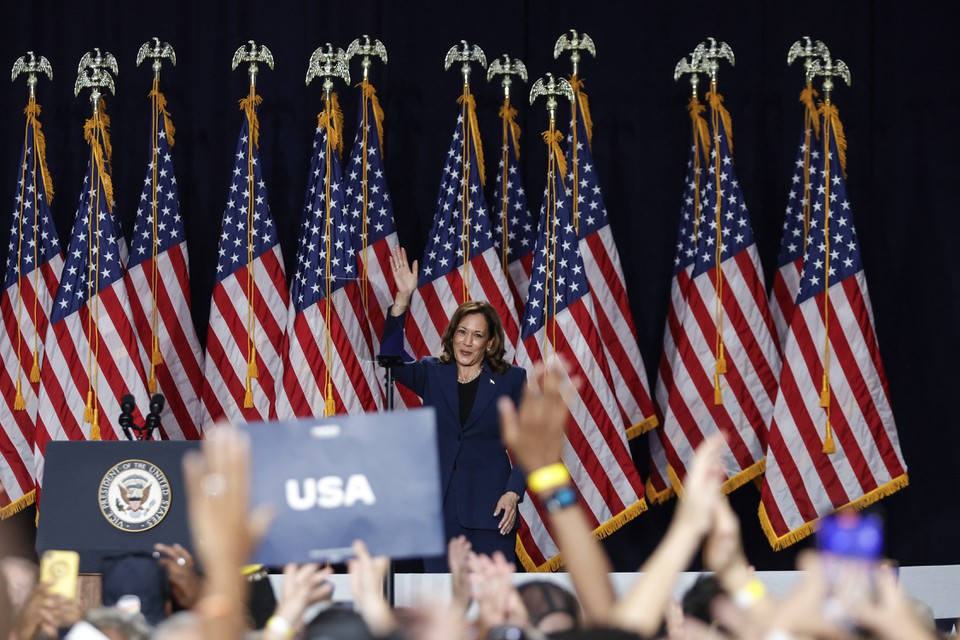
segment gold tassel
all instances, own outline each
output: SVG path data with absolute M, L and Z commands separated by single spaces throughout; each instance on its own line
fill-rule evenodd
M 101 113 L 99 118 L 93 117 L 87 120 L 84 127 L 84 135 L 85 139 L 91 147 L 95 164 L 108 206 L 112 210 L 114 201 L 112 180 L 109 174 L 108 166 L 112 152 L 110 145 L 108 132 L 109 120 L 105 113 Z
M 38 353 L 36 349 L 34 349 L 33 356 L 33 364 L 31 368 L 30 375 L 30 383 L 40 383 L 40 375 L 39 358 Z
M 576 76 L 572 76 L 570 82 L 576 96 L 579 100 L 582 114 L 582 120 L 587 134 L 588 144 L 592 145 L 592 118 L 589 106 L 589 100 L 588 96 L 583 90 L 584 84 L 583 80 Z
M 553 131 L 547 130 L 542 133 L 543 140 L 547 144 L 555 159 L 558 173 L 561 179 L 565 179 L 567 169 L 566 158 L 560 147 L 560 142 L 563 138 L 563 134 L 558 131 Z
M 331 97 L 331 102 L 329 110 L 326 107 L 322 112 L 318 114 L 318 127 L 326 129 L 328 138 L 331 145 L 337 150 L 338 154 L 342 154 L 343 138 L 342 134 L 343 120 L 343 115 L 338 103 L 337 94 L 332 92 Z
M 827 103 L 822 103 L 820 112 L 824 119 L 829 119 L 831 130 L 838 148 L 840 166 L 845 179 L 846 177 L 846 151 L 847 145 L 842 124 L 839 118 L 839 112 L 835 105 Z
M 158 339 L 155 335 L 153 341 L 152 355 L 152 359 L 151 361 L 153 365 L 159 365 L 164 362 L 162 354 L 159 348 Z
M 499 117 L 507 123 L 510 129 L 513 139 L 514 152 L 518 159 L 520 158 L 519 140 L 522 131 L 516 121 L 517 110 L 509 105 L 509 99 L 508 97 L 500 108 L 499 113 Z
M 804 105 L 808 121 L 811 123 L 816 139 L 820 138 L 820 119 L 816 116 L 817 110 L 814 100 L 818 95 L 818 93 L 812 86 L 812 84 L 809 84 L 801 91 L 799 100 Z
M 833 454 L 836 452 L 836 448 L 832 432 L 829 416 L 826 421 L 826 436 L 823 443 L 822 453 L 826 454 Z
M 98 419 L 99 415 L 98 409 L 94 409 L 92 423 L 91 422 L 90 439 L 93 440 L 101 440 L 102 437 Z
M 723 405 L 722 393 L 720 385 L 719 374 L 715 372 L 714 377 L 714 405 Z
M 248 377 L 252 379 L 258 378 L 259 375 L 256 352 L 256 349 L 257 348 L 253 347 L 251 353 L 250 358 L 248 362 Z
M 698 100 L 697 96 L 692 96 L 688 105 L 688 110 L 697 132 L 696 138 L 701 150 L 701 155 L 705 158 L 709 157 L 710 140 L 708 123 L 703 116 L 706 107 Z
M 729 150 L 733 153 L 732 130 L 732 120 L 729 112 L 723 105 L 723 97 L 718 92 L 707 92 L 707 97 L 712 109 L 720 115 L 724 128 Z
M 468 125 L 469 135 L 474 147 L 474 162 L 478 169 L 480 178 L 481 186 L 485 186 L 485 166 L 482 146 L 479 134 L 479 129 L 477 120 L 475 99 L 471 93 L 467 92 L 465 96 L 461 95 L 458 99 L 458 104 L 462 104 L 466 101 L 468 117 L 468 122 L 463 124 Z M 464 145 L 469 144 L 465 136 Z
M 822 386 L 820 396 L 820 407 L 824 408 L 829 407 L 830 403 L 830 392 L 827 373 L 825 371 L 822 377 Z
M 255 94 L 239 100 L 239 108 L 245 112 L 248 122 L 251 138 L 255 147 L 258 147 L 259 133 L 259 124 L 256 109 L 262 102 L 262 98 Z
M 383 125 L 384 113 L 378 99 L 376 89 L 369 83 L 363 84 L 363 96 L 371 101 L 375 123 L 377 127 L 378 137 L 380 144 L 382 156 L 384 143 L 383 136 Z
M 166 98 L 162 92 L 155 88 L 147 94 L 151 98 L 156 97 L 158 111 L 164 116 L 164 128 L 168 146 L 172 148 L 175 143 L 174 138 L 176 130 L 172 122 L 171 116 L 169 112 L 166 108 L 167 104 Z
M 244 409 L 250 409 L 254 407 L 252 394 L 252 390 L 250 386 L 248 381 L 244 397 L 243 406 Z
M 16 389 L 14 405 L 14 411 L 21 411 L 25 410 L 25 400 L 22 394 L 21 387 L 21 382 L 18 377 L 16 384 Z
M 92 402 L 92 391 L 88 391 L 86 405 L 84 411 L 84 422 L 92 423 L 94 416 L 94 412 Z
M 326 382 L 324 417 L 329 417 L 335 415 L 336 407 L 332 386 L 332 382 Z
M 148 381 L 148 390 L 151 395 L 157 392 L 157 379 L 154 373 L 151 373 L 150 377 Z
M 724 345 L 721 341 L 719 349 L 719 357 L 716 362 L 715 366 L 717 374 L 727 374 L 727 362 L 725 358 L 725 352 Z
M 43 183 L 48 205 L 54 201 L 54 189 L 46 158 L 46 143 L 39 118 L 41 111 L 40 105 L 32 100 L 27 106 L 25 110 L 28 121 L 35 123 L 34 136 L 34 140 L 37 157 L 40 163 Z

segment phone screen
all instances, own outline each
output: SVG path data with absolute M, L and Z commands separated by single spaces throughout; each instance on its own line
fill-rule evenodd
M 49 593 L 61 595 L 69 599 L 76 599 L 79 564 L 79 555 L 76 551 L 54 550 L 48 550 L 42 554 L 40 566 L 40 582 L 48 585 Z
M 824 613 L 826 617 L 849 628 L 854 626 L 852 611 L 861 603 L 873 600 L 875 596 L 874 576 L 883 548 L 883 524 L 881 518 L 874 514 L 863 515 L 855 513 L 846 513 L 827 517 L 822 520 L 816 535 L 817 546 L 821 553 L 830 590 L 824 605 Z

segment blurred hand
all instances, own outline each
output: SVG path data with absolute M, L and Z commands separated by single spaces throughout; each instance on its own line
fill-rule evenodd
M 472 553 L 472 546 L 465 536 L 461 535 L 451 539 L 448 543 L 447 556 L 451 575 L 453 603 L 465 610 L 470 604 L 469 564 Z
M 552 363 L 547 369 L 538 364 L 535 371 L 535 388 L 527 386 L 518 411 L 509 397 L 501 397 L 498 402 L 503 440 L 519 465 L 527 473 L 560 461 L 569 414 L 565 395 L 573 392 L 573 386 L 563 366 Z
M 721 496 L 718 501 L 714 510 L 714 521 L 703 547 L 703 560 L 704 568 L 715 573 L 719 581 L 728 593 L 732 593 L 747 584 L 753 575 L 743 550 L 740 523 L 726 496 Z
M 529 616 L 512 581 L 515 570 L 513 563 L 507 561 L 502 553 L 496 551 L 492 557 L 481 554 L 477 554 L 472 557 L 470 579 L 473 595 L 478 604 L 478 623 L 482 634 L 497 626 L 508 624 L 519 626 L 529 626 Z
M 693 463 L 683 483 L 683 496 L 679 503 L 673 519 L 700 535 L 706 535 L 713 523 L 716 509 L 722 498 L 721 486 L 726 477 L 721 464 L 720 455 L 724 441 L 722 435 L 714 435 L 703 442 L 697 447 Z
M 357 539 L 352 546 L 355 556 L 347 563 L 353 597 L 358 610 L 373 634 L 379 637 L 389 635 L 396 628 L 396 620 L 383 592 L 384 581 L 389 568 L 389 559 L 383 556 L 372 557 L 363 541 Z
M 195 605 L 199 598 L 202 585 L 202 581 L 193 558 L 189 551 L 178 543 L 167 545 L 158 543 L 154 545 L 154 552 L 159 554 L 158 563 L 166 569 L 170 583 L 173 597 L 182 608 L 189 609 Z
M 303 626 L 303 615 L 307 608 L 319 602 L 331 599 L 333 592 L 333 585 L 326 579 L 333 573 L 333 569 L 328 566 L 322 568 L 314 562 L 302 565 L 286 564 L 283 573 L 284 577 L 279 598 L 275 609 L 274 614 L 290 623 L 294 634 L 299 633 Z

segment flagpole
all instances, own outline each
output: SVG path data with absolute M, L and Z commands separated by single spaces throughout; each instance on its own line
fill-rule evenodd
M 157 376 L 157 367 L 164 362 L 159 344 L 159 312 L 157 298 L 159 282 L 159 244 L 158 221 L 159 195 L 157 190 L 159 165 L 159 131 L 161 117 L 164 121 L 165 130 L 172 130 L 172 125 L 165 107 L 166 101 L 159 87 L 163 58 L 169 59 L 172 65 L 176 66 L 176 53 L 170 44 L 154 37 L 142 45 L 136 59 L 137 67 L 147 59 L 152 59 L 153 80 L 151 92 L 151 203 L 152 222 L 150 287 L 151 291 L 151 307 L 150 311 L 151 335 L 150 371 L 148 378 L 148 390 L 150 394 L 156 393 L 158 387 Z M 173 140 L 168 137 L 168 145 L 173 146 Z
M 571 170 L 572 174 L 571 185 L 573 191 L 572 200 L 572 209 L 573 223 L 579 234 L 579 168 L 578 111 L 581 104 L 581 98 L 585 98 L 585 94 L 581 93 L 582 83 L 579 77 L 579 64 L 582 51 L 596 57 L 595 43 L 588 34 L 571 29 L 568 33 L 561 35 L 555 43 L 554 52 L 554 58 L 558 59 L 563 51 L 571 51 L 570 56 L 572 71 L 570 78 L 570 84 L 574 93 L 574 97 L 571 101 L 571 143 L 570 148 L 572 163 Z
M 255 306 L 256 291 L 255 278 L 255 236 L 254 236 L 256 200 L 253 158 L 254 152 L 258 145 L 259 126 L 255 107 L 262 101 L 256 93 L 256 79 L 259 71 L 258 63 L 264 63 L 272 70 L 274 66 L 274 59 L 272 53 L 266 46 L 258 45 L 252 40 L 237 49 L 232 60 L 232 69 L 236 70 L 241 63 L 246 63 L 249 79 L 249 90 L 247 98 L 240 100 L 240 108 L 244 110 L 248 128 L 247 153 L 247 274 L 246 292 L 248 301 L 247 320 L 247 373 L 245 379 L 245 393 L 242 408 L 249 409 L 254 407 L 252 392 L 252 380 L 259 377 L 256 347 L 256 328 L 257 322 Z
M 324 109 L 318 117 L 318 126 L 325 130 L 325 148 L 324 152 L 325 164 L 324 194 L 325 212 L 324 235 L 325 250 L 324 281 L 325 288 L 324 307 L 324 343 L 326 365 L 324 387 L 325 392 L 324 414 L 326 418 L 335 414 L 336 410 L 330 365 L 333 361 L 333 343 L 331 333 L 332 293 L 333 283 L 331 272 L 334 247 L 332 245 L 332 212 L 331 179 L 332 154 L 342 152 L 342 119 L 336 94 L 333 90 L 333 77 L 339 77 L 349 84 L 350 80 L 347 57 L 344 51 L 327 43 L 325 51 L 323 47 L 317 48 L 311 56 L 306 77 L 307 86 L 315 76 L 323 78 L 324 102 Z

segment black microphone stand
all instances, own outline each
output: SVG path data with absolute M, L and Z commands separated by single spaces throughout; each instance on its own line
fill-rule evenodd
M 385 411 L 394 411 L 394 395 L 395 389 L 394 372 L 394 368 L 404 366 L 404 361 L 402 356 L 393 354 L 381 354 L 377 356 L 377 363 L 385 369 Z M 395 570 L 393 560 L 391 559 L 388 566 L 388 570 L 385 582 L 384 589 L 385 596 L 390 606 L 393 607 L 395 598 L 394 589 Z
M 134 395 L 126 393 L 121 399 L 121 411 L 118 421 L 127 440 L 148 441 L 153 440 L 153 431 L 160 427 L 160 416 L 165 404 L 165 397 L 161 394 L 154 394 L 151 398 L 148 412 L 146 416 L 144 425 L 134 424 L 133 413 L 136 407 Z

